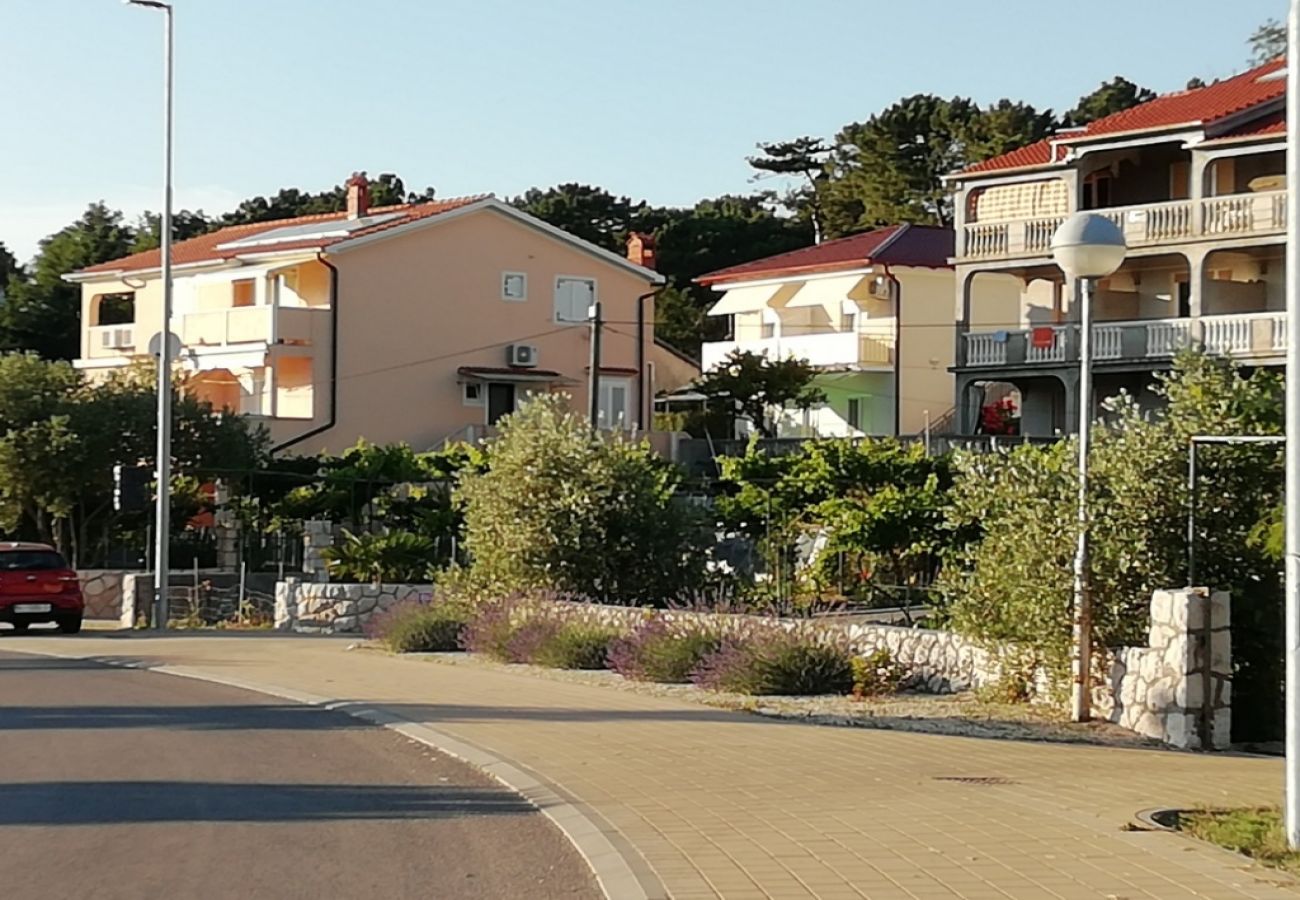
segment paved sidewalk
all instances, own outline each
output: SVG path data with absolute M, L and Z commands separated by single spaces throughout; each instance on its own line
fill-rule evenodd
M 626 837 L 673 898 L 942 898 L 1263 898 L 1300 898 L 1293 879 L 1176 835 L 1122 830 L 1140 808 L 1278 803 L 1283 769 L 1277 760 L 1058 744 L 1038 744 L 787 723 L 637 694 L 486 669 L 347 651 L 347 640 L 262 635 L 82 637 L 76 639 L 4 640 L 2 649 L 113 657 L 182 667 L 211 676 L 382 706 L 528 769 Z

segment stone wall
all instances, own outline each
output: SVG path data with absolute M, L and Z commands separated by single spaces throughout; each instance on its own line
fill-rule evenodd
M 132 573 L 121 570 L 80 570 L 78 574 L 82 593 L 85 603 L 84 618 L 89 619 L 97 619 L 118 620 L 121 614 L 123 582 L 124 577 Z
M 396 604 L 409 601 L 429 601 L 432 597 L 432 585 L 413 585 L 333 584 L 301 581 L 290 579 L 277 583 L 275 593 L 275 629 L 308 633 L 355 634 L 363 633 L 370 618 Z
M 1122 647 L 1099 654 L 1096 671 L 1106 673 L 1093 690 L 1094 715 L 1179 748 L 1228 748 L 1230 741 L 1231 662 L 1229 600 L 1225 593 L 1208 594 L 1203 588 L 1155 592 L 1150 603 L 1151 617 L 1146 647 Z M 995 683 L 1003 676 L 1002 663 L 1016 654 L 989 649 L 951 632 L 825 620 L 818 626 L 845 635 L 854 653 L 864 656 L 885 648 L 910 674 L 906 687 L 932 693 L 955 693 Z M 368 619 L 377 612 L 408 600 L 428 601 L 432 596 L 431 585 L 324 584 L 287 580 L 276 586 L 276 628 L 311 633 L 353 634 L 363 632 Z M 655 613 L 669 620 L 706 619 L 728 628 L 771 623 L 771 619 L 753 616 L 671 610 Z M 644 609 L 590 605 L 587 612 L 610 624 L 631 629 L 649 613 Z M 1034 679 L 1036 689 L 1046 695 L 1047 674 L 1038 672 Z M 791 628 L 805 620 L 777 620 Z

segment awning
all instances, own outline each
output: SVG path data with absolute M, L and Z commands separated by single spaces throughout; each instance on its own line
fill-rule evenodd
M 709 310 L 708 315 L 715 316 L 757 312 L 768 307 L 770 301 L 784 286 L 770 284 L 762 286 L 738 287 L 730 290 Z
M 866 290 L 870 276 L 854 275 L 850 276 L 817 279 L 805 282 L 801 290 L 786 304 L 786 308 L 824 307 L 838 314 L 842 301 L 847 299 L 856 301 L 869 299 L 870 295 Z
M 575 383 L 573 379 L 567 377 L 556 371 L 532 368 L 512 367 L 462 367 L 457 371 L 461 381 L 480 382 L 550 383 Z

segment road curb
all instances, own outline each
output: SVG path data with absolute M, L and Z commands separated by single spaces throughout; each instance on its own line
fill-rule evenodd
M 146 671 L 231 687 L 342 713 L 395 732 L 474 767 L 528 801 L 555 825 L 589 866 L 607 900 L 667 900 L 670 895 L 639 853 L 619 832 L 579 801 L 567 799 L 558 787 L 541 776 L 491 752 L 424 723 L 412 721 L 378 704 L 341 700 L 262 683 L 221 676 L 183 666 L 161 665 L 128 658 L 63 653 L 10 647 L 7 641 L 2 650 L 36 656 L 91 662 L 111 667 Z

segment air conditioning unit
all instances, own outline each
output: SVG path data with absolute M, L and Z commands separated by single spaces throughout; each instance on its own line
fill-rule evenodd
M 525 344 L 514 344 L 507 347 L 507 362 L 510 367 L 529 368 L 538 366 L 538 349 L 535 345 Z
M 883 275 L 877 275 L 872 280 L 869 288 L 869 292 L 872 297 L 880 300 L 889 301 L 893 299 L 893 283 L 891 279 Z

